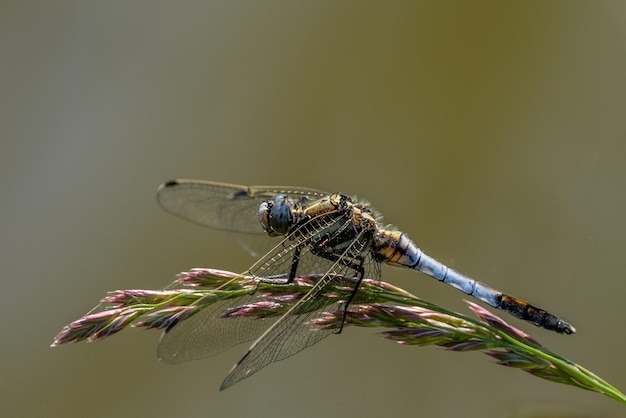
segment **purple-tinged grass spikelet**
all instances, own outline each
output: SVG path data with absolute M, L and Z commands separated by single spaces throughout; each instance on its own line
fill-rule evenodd
M 345 312 L 344 301 L 337 298 L 347 293 L 324 289 L 316 299 L 316 303 L 303 302 L 294 314 L 306 314 L 320 310 L 323 314 L 315 315 L 307 323 L 313 330 L 322 328 L 336 330 L 349 326 L 390 328 L 380 335 L 401 344 L 422 346 L 435 345 L 450 351 L 481 351 L 495 359 L 497 364 L 523 370 L 537 377 L 602 393 L 625 404 L 626 397 L 614 387 L 585 369 L 545 349 L 533 338 L 475 303 L 467 302 L 478 320 L 445 309 L 416 297 L 388 283 L 363 279 L 358 294 Z M 280 316 L 289 310 L 323 278 L 319 273 L 299 276 L 289 285 L 282 275 L 268 281 L 258 281 L 248 276 L 215 269 L 194 269 L 180 274 L 174 283 L 166 290 L 118 290 L 107 295 L 95 309 L 62 329 L 52 342 L 53 347 L 72 342 L 99 340 L 114 334 L 129 326 L 151 329 L 167 329 L 216 303 L 232 299 L 232 303 L 224 303 L 223 311 L 216 310 L 216 320 L 235 318 L 257 319 Z M 349 289 L 354 285 L 354 278 L 340 278 L 336 281 Z

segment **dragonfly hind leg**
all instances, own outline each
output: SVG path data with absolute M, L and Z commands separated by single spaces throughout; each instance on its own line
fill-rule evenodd
M 353 276 L 348 276 L 344 275 L 340 278 L 343 280 L 349 280 L 354 283 L 349 286 L 353 288 L 348 297 L 345 301 L 341 302 L 342 306 L 342 319 L 339 328 L 334 332 L 338 334 L 341 333 L 347 317 L 348 309 L 354 299 L 360 285 L 365 274 L 364 262 L 364 258 L 362 255 L 357 258 L 358 262 L 353 261 L 349 262 L 344 258 L 332 252 L 317 251 L 312 248 L 312 252 L 317 256 L 324 258 L 332 262 L 341 264 L 356 272 Z

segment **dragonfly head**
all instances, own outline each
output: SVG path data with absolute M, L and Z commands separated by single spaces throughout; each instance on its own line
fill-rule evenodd
M 285 194 L 277 194 L 272 199 L 265 201 L 259 206 L 258 217 L 261 224 L 265 232 L 271 236 L 279 236 L 287 234 L 293 222 L 290 200 Z

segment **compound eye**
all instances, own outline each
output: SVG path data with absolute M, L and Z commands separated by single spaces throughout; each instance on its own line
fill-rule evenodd
M 270 200 L 265 201 L 259 205 L 258 218 L 264 231 L 271 236 L 286 235 L 292 223 L 292 215 L 288 197 L 284 194 L 277 194 Z
M 289 205 L 289 200 L 285 194 L 279 194 L 273 197 L 273 205 L 270 206 L 269 211 L 269 225 L 272 231 L 277 235 L 286 235 L 292 223 L 292 218 L 291 209 Z

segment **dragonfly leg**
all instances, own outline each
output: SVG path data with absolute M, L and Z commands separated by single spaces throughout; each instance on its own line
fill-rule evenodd
M 297 246 L 294 251 L 294 254 L 292 259 L 291 266 L 288 278 L 287 279 L 287 284 L 291 284 L 293 283 L 296 276 L 297 269 L 300 259 L 301 250 L 301 246 Z
M 352 290 L 348 298 L 343 302 L 342 313 L 342 318 L 340 326 L 336 333 L 341 333 L 347 316 L 348 309 L 356 294 L 363 278 L 365 270 L 363 266 L 364 262 L 364 258 L 361 254 L 358 258 L 358 262 L 351 261 L 349 262 L 343 257 L 331 252 L 320 251 L 316 251 L 316 247 L 312 247 L 311 250 L 315 255 L 326 259 L 333 262 L 338 262 L 355 271 L 357 273 L 352 277 L 343 276 L 343 280 L 349 280 L 354 282 Z
M 360 264 L 353 267 L 357 272 L 356 280 L 356 284 L 348 299 L 345 303 L 343 310 L 343 316 L 340 327 L 337 333 L 341 333 L 346 320 L 348 309 L 356 294 L 364 276 L 363 259 L 361 258 Z

